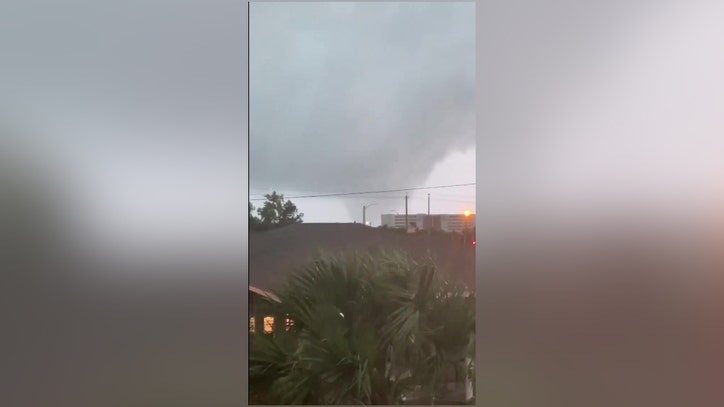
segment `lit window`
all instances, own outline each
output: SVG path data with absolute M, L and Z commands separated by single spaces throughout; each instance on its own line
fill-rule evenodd
M 271 333 L 273 332 L 274 322 L 274 318 L 272 317 L 265 317 L 264 320 L 264 333 Z
M 285 323 L 285 330 L 290 332 L 293 326 L 293 322 L 290 318 L 286 318 Z
M 256 330 L 255 317 L 250 317 L 249 327 L 250 331 L 251 332 L 255 332 Z

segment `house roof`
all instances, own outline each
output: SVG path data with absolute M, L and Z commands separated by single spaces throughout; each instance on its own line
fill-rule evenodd
M 272 293 L 258 288 L 250 285 L 249 287 L 249 291 L 250 291 L 261 296 L 266 297 L 278 302 L 280 301 L 278 297 Z
M 338 254 L 355 252 L 364 253 L 399 250 L 407 252 L 415 259 L 422 260 L 428 257 L 428 253 L 440 269 L 454 279 L 465 283 L 472 288 L 475 283 L 475 248 L 462 242 L 460 235 L 440 232 L 431 234 L 424 233 L 408 234 L 398 230 L 367 227 L 361 224 L 343 223 L 299 223 L 280 228 L 262 232 L 249 232 L 249 284 L 264 290 L 272 290 L 277 286 L 291 273 L 307 264 L 313 256 L 321 251 Z

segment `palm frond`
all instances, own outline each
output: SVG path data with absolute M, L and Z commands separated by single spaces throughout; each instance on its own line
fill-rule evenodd
M 290 318 L 295 322 L 293 331 L 258 336 L 250 342 L 250 392 L 256 395 L 255 399 L 280 404 L 401 404 L 402 396 L 421 386 L 432 394 L 444 378 L 442 374 L 448 365 L 469 355 L 474 332 L 474 302 L 464 295 L 464 288 L 451 283 L 440 276 L 434 264 L 416 262 L 405 254 L 394 252 L 377 256 L 353 254 L 344 256 L 322 255 L 315 258 L 304 268 L 293 274 L 280 289 L 275 292 L 280 301 L 268 304 L 279 314 Z

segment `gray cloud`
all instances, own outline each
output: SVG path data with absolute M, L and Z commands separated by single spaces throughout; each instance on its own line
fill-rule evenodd
M 250 22 L 250 181 L 252 186 L 271 187 L 281 190 L 331 192 L 419 185 L 425 181 L 437 162 L 453 151 L 462 151 L 474 146 L 475 106 L 475 7 L 473 3 L 298 3 L 252 3 Z

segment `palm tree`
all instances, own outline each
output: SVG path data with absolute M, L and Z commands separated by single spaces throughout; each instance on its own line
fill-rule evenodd
M 407 256 L 397 253 L 388 255 L 319 256 L 305 268 L 292 276 L 276 294 L 280 301 L 271 303 L 277 318 L 293 320 L 290 330 L 267 335 L 253 333 L 250 342 L 250 402 L 258 404 L 400 404 L 415 393 L 432 401 L 440 384 L 446 382 L 445 371 L 472 356 L 474 340 L 474 297 L 467 295 L 466 288 L 443 278 L 431 262 L 417 263 Z

